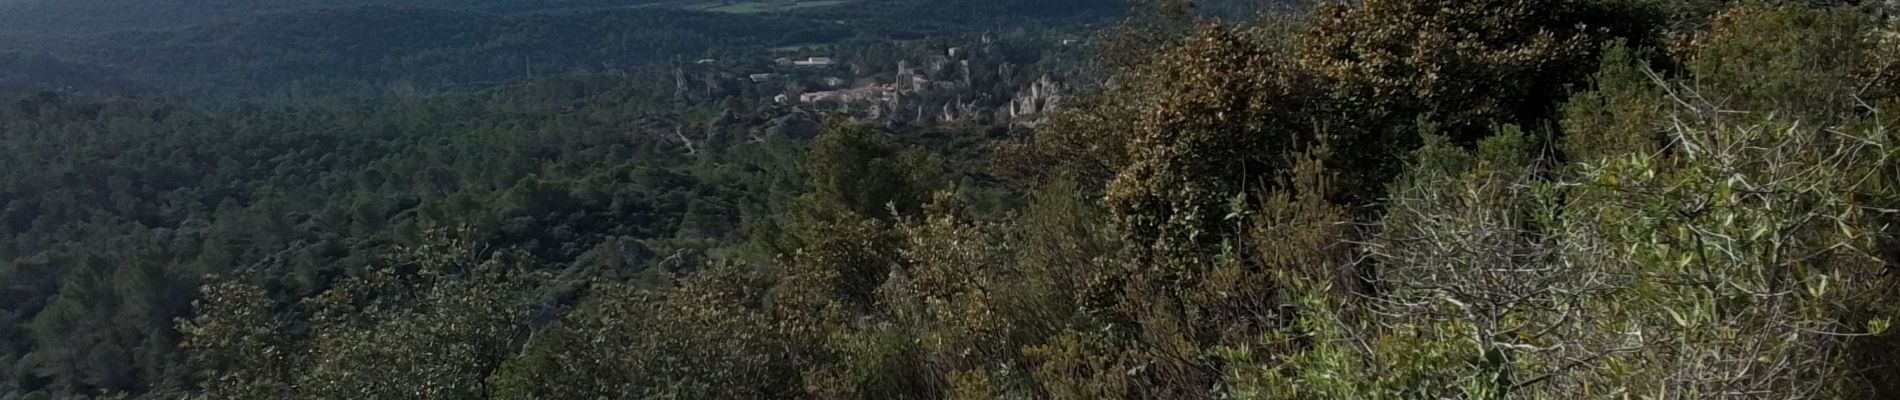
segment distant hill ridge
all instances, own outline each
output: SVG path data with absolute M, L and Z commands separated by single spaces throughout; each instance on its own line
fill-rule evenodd
M 317 9 L 377 6 L 445 9 L 507 14 L 696 4 L 696 0 L 0 0 L 0 32 L 47 35 L 77 34 L 130 30 L 163 30 L 205 24 L 263 14 Z M 801 9 L 796 13 L 816 17 L 846 19 L 892 17 L 912 18 L 921 23 L 963 23 L 999 17 L 1038 18 L 1095 17 L 1118 14 L 1128 3 L 1124 0 L 932 0 L 863 0 L 861 7 Z
M 140 81 L 188 91 L 197 88 L 267 92 L 288 85 L 326 85 L 343 82 L 375 85 L 399 81 L 435 86 L 516 79 L 536 72 L 562 72 L 577 68 L 621 68 L 669 59 L 676 55 L 696 56 L 714 47 L 778 44 L 787 32 L 828 32 L 828 39 L 842 39 L 854 31 L 804 19 L 658 9 L 630 9 L 554 15 L 505 16 L 488 13 L 435 9 L 374 6 L 267 14 L 178 29 L 116 32 L 0 44 L 0 49 L 97 66 Z
M 46 33 L 42 36 L 0 34 L 0 51 L 12 51 L 39 61 L 14 65 L 43 66 L 70 63 L 97 67 L 64 72 L 52 67 L 11 71 L 6 78 L 22 87 L 32 86 L 37 75 L 58 76 L 63 83 L 96 74 L 100 80 L 138 82 L 171 92 L 271 93 L 290 87 L 319 89 L 353 85 L 375 87 L 399 82 L 426 88 L 508 81 L 540 73 L 629 68 L 682 57 L 700 58 L 709 51 L 833 42 L 854 38 L 916 39 L 982 31 L 1011 24 L 1041 26 L 1108 20 L 1119 13 L 1122 2 L 1113 0 L 961 0 L 957 1 L 871 0 L 848 7 L 816 7 L 787 12 L 748 14 L 693 11 L 662 7 L 626 7 L 557 13 L 495 12 L 482 9 L 554 9 L 559 6 L 655 4 L 662 0 L 491 1 L 404 0 L 224 1 L 154 0 L 136 7 L 86 16 L 94 23 L 144 9 L 158 21 L 189 7 L 219 10 L 172 21 L 193 19 L 213 21 L 159 29 L 160 22 L 99 26 L 85 32 L 81 22 L 62 27 L 70 33 Z M 118 0 L 79 1 L 64 6 L 37 0 L 0 4 L 0 26 L 15 27 L 23 15 L 65 15 L 53 11 L 82 12 L 129 1 Z M 348 5 L 358 6 L 291 10 L 296 7 Z M 50 25 L 57 18 L 33 22 Z M 64 89 L 64 84 L 41 89 Z
M 314 9 L 371 6 L 409 7 L 500 12 L 518 12 L 572 8 L 589 8 L 644 5 L 668 0 L 80 0 L 68 1 L 46 0 L 14 0 L 0 2 L 0 31 L 48 34 L 90 33 L 121 30 L 152 30 L 184 27 L 260 14 Z

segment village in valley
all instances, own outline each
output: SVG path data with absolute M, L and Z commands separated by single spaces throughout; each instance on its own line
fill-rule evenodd
M 1058 52 L 1076 51 L 1083 46 L 1080 39 L 1045 33 L 1018 32 L 1008 35 L 989 33 L 966 39 L 936 39 L 868 44 L 848 43 L 779 47 L 733 58 L 704 58 L 676 63 L 675 75 L 680 96 L 691 96 L 698 91 L 715 98 L 721 92 L 736 91 L 768 114 L 842 115 L 883 126 L 905 126 L 947 124 L 967 124 L 1009 128 L 1033 128 L 1045 114 L 1060 107 L 1071 85 L 1063 78 L 1070 66 L 1050 62 Z

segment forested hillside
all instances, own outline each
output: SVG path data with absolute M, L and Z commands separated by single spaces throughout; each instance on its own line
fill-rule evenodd
M 73 90 L 17 91 L 0 101 L 0 397 L 8 398 L 399 399 L 1229 399 L 1900 398 L 1900 347 L 1890 323 L 1900 308 L 1900 137 L 1889 130 L 1900 102 L 1900 26 L 1889 3 L 1804 1 L 1566 0 L 1377 0 L 1332 4 L 1135 2 L 1124 8 L 1086 1 L 867 2 L 753 15 L 650 9 L 519 15 L 463 10 L 370 7 L 287 13 L 158 31 L 75 36 L 0 55 L 0 87 L 35 89 L 29 76 L 61 77 Z M 543 59 L 561 72 L 508 63 L 515 57 Z
M 794 46 L 908 42 L 966 37 L 984 32 L 1020 37 L 1022 32 L 1064 31 L 1074 27 L 1113 22 L 1125 5 L 1118 2 L 1091 0 L 1052 0 L 1024 3 L 993 0 L 926 1 L 876 0 L 850 6 L 814 7 L 779 13 L 748 14 L 686 11 L 668 7 L 621 7 L 596 10 L 566 1 L 578 10 L 558 13 L 521 13 L 461 3 L 458 7 L 428 8 L 424 1 L 403 6 L 325 7 L 327 3 L 263 2 L 250 6 L 302 11 L 236 14 L 189 25 L 146 30 L 107 24 L 90 29 L 96 32 L 47 35 L 0 35 L 0 62 L 11 68 L 0 72 L 0 84 L 28 89 L 111 95 L 166 93 L 201 98 L 241 99 L 277 95 L 387 94 L 398 91 L 425 94 L 493 88 L 515 80 L 552 75 L 623 73 L 657 65 L 713 59 L 761 65 L 771 62 L 766 50 Z M 55 8 L 113 4 L 105 0 L 94 2 L 26 2 Z M 128 11 L 141 20 L 152 17 L 132 6 L 111 11 L 75 11 L 86 16 Z M 0 14 L 43 22 L 53 20 L 28 11 Z M 220 10 L 246 9 L 212 2 L 188 7 Z M 519 7 L 536 2 L 494 2 Z M 172 7 L 158 1 L 141 7 Z
M 976 170 L 985 140 L 1019 129 L 990 109 L 945 117 L 938 108 L 952 103 L 960 110 L 1011 105 L 1021 90 L 1075 64 L 1062 55 L 1080 51 L 1051 42 L 1081 35 L 1078 25 L 1111 21 L 1106 14 L 1049 24 L 990 13 L 960 22 L 905 30 L 924 38 L 893 42 L 881 35 L 907 16 L 897 6 L 850 15 L 850 26 L 801 14 L 742 15 L 657 8 L 528 15 L 420 8 L 360 7 L 268 14 L 168 30 L 108 32 L 37 40 L 6 38 L 0 58 L 0 172 L 0 352 L 0 398 L 111 397 L 168 398 L 203 395 L 214 371 L 185 343 L 178 323 L 193 316 L 204 284 L 242 275 L 266 286 L 283 311 L 379 271 L 388 256 L 445 240 L 469 240 L 471 256 L 511 258 L 538 282 L 508 291 L 529 306 L 526 323 L 541 330 L 574 311 L 598 281 L 656 291 L 714 261 L 766 265 L 784 251 L 774 241 L 793 199 L 803 188 L 805 150 L 829 119 L 876 125 L 937 153 L 911 152 L 938 180 L 971 182 L 965 192 L 999 214 L 1016 202 L 994 177 Z M 778 95 L 892 85 L 900 72 L 911 82 L 903 100 L 831 105 L 773 99 Z M 840 66 L 787 66 L 773 59 L 830 55 Z
M 83 42 L 58 49 L 38 51 L 96 65 L 116 68 L 138 78 L 191 93 L 266 93 L 295 89 L 314 91 L 369 88 L 382 89 L 398 84 L 430 90 L 461 84 L 484 84 L 580 70 L 628 69 L 665 62 L 681 56 L 697 58 L 715 50 L 746 46 L 768 47 L 811 42 L 828 43 L 851 37 L 851 29 L 830 29 L 812 21 L 661 10 L 637 10 L 569 15 L 510 18 L 489 14 L 427 9 L 402 9 L 371 7 L 271 15 L 175 31 L 122 33 L 74 40 Z M 800 38 L 786 35 L 802 30 L 815 31 Z
M 92 0 L 70 1 L 44 0 L 14 0 L 0 3 L 0 31 L 15 33 L 83 33 L 122 30 L 147 30 L 183 27 L 265 13 L 363 6 L 382 6 L 511 12 L 636 6 L 651 5 L 665 0 L 240 0 Z
M 648 9 L 701 9 L 709 2 L 715 5 L 748 2 L 739 0 L 86 0 L 70 1 L 48 0 L 0 0 L 0 32 L 44 35 L 77 34 L 129 30 L 163 30 L 187 27 L 274 13 L 372 6 L 447 10 L 516 15 L 554 15 L 606 10 Z M 829 21 L 843 20 L 856 22 L 859 18 L 882 19 L 891 22 L 960 27 L 990 22 L 1003 16 L 1038 23 L 1060 23 L 1048 19 L 1084 16 L 1120 15 L 1127 5 L 1117 0 L 1032 0 L 1007 2 L 994 0 L 949 0 L 929 1 L 907 0 L 759 0 L 755 3 L 780 6 L 795 13 L 830 17 Z M 801 2 L 817 2 L 820 6 L 806 8 Z

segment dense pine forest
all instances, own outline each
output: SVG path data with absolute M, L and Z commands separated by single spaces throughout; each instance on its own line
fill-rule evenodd
M 1900 107 L 1900 5 L 1885 1 L 1665 0 L 1368 0 L 1345 2 L 1222 0 L 548 0 L 0 1 L 0 399 L 1677 399 L 1900 399 L 1900 274 L 1900 136 L 1887 130 Z

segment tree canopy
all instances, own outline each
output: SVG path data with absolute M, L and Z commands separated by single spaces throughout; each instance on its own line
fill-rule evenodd
M 128 76 L 175 76 L 215 88 L 308 76 L 345 82 L 441 78 L 434 89 L 314 93 L 280 91 L 200 98 L 167 83 L 116 94 L 29 92 L 0 105 L 0 318 L 0 393 L 9 398 L 354 399 L 358 398 L 1227 399 L 1889 398 L 1900 395 L 1891 320 L 1900 309 L 1900 144 L 1894 132 L 1896 31 L 1890 4 L 1585 0 L 1369 0 L 1339 4 L 1258 7 L 1258 17 L 1235 19 L 1232 4 L 1139 3 L 1127 12 L 1054 1 L 908 6 L 899 0 L 744 17 L 661 10 L 510 16 L 464 11 L 372 8 L 300 13 L 165 32 L 126 33 L 128 54 L 104 50 L 92 60 L 174 60 Z M 470 66 L 525 54 L 584 62 L 641 58 L 620 71 L 581 71 L 523 78 Z M 775 36 L 826 19 L 888 21 L 851 27 L 821 52 Z M 881 100 L 805 102 L 798 95 L 878 87 L 926 86 Z M 1025 20 L 1081 22 L 1126 15 L 1122 25 L 1099 31 L 1026 28 Z M 840 66 L 778 65 L 760 55 L 838 56 Z M 0 55 L 0 61 L 53 71 L 66 62 Z M 720 55 L 703 63 L 660 59 L 695 52 Z M 967 10 L 910 27 L 899 20 Z

